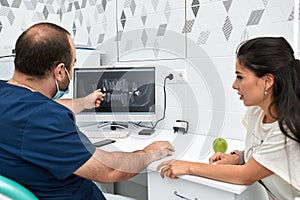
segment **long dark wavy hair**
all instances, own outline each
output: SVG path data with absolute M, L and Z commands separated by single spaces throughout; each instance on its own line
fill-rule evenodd
M 271 74 L 274 76 L 273 99 L 269 107 L 269 111 L 273 116 L 277 116 L 280 128 L 284 135 L 300 143 L 300 61 L 294 57 L 294 51 L 288 42 L 282 37 L 259 37 L 246 41 L 239 46 L 236 53 L 237 57 L 241 64 L 253 72 L 257 77 L 261 77 L 267 74 Z M 272 113 L 270 108 L 275 108 L 276 114 Z

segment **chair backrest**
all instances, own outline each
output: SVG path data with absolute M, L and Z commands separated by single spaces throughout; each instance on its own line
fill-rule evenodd
M 27 189 L 23 186 L 16 182 L 10 179 L 0 175 L 0 194 L 1 194 L 11 199 L 16 200 L 38 200 L 38 198 Z

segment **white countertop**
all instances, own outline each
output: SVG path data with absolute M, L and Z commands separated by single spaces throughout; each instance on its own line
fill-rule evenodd
M 147 170 L 153 171 L 157 171 L 157 167 L 162 161 L 172 159 L 178 159 L 191 161 L 208 163 L 208 160 L 211 155 L 213 155 L 212 143 L 215 138 L 209 136 L 192 134 L 187 134 L 183 135 L 178 133 L 174 134 L 173 131 L 160 129 L 162 130 L 156 130 L 155 133 L 149 136 L 142 135 L 138 135 L 136 131 L 131 131 L 130 136 L 126 138 L 116 139 L 116 143 L 110 144 L 100 148 L 107 151 L 122 151 L 129 152 L 144 148 L 146 146 L 152 142 L 160 140 L 165 140 L 171 142 L 175 149 L 175 151 L 172 156 L 169 156 L 158 161 L 153 162 L 148 166 Z M 179 177 L 185 180 L 194 182 L 216 188 L 222 190 L 239 194 L 243 192 L 248 186 L 232 184 L 201 177 L 189 175 L 184 175 Z M 238 149 L 239 150 L 244 150 L 244 141 L 233 140 L 231 139 L 226 139 L 228 146 L 227 152 Z M 90 138 L 92 142 L 99 141 L 105 138 Z

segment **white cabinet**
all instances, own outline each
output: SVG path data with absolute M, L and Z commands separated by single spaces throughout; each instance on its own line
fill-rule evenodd
M 232 191 L 225 190 L 203 184 L 190 180 L 181 178 L 173 180 L 168 178 L 162 179 L 158 172 L 148 172 L 148 200 L 162 200 L 166 199 L 171 200 L 178 200 L 182 199 L 189 200 L 197 200 L 206 199 L 213 200 L 217 199 L 228 200 L 251 200 L 256 199 L 263 200 L 267 200 L 266 194 L 259 184 L 254 184 L 251 186 L 245 186 L 241 193 L 236 193 Z

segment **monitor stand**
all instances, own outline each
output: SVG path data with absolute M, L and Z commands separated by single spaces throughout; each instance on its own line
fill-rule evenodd
M 111 130 L 116 130 L 118 128 L 127 129 L 128 127 L 128 123 L 122 122 L 112 122 L 110 125 Z
M 152 135 L 155 131 L 155 129 L 143 129 L 139 131 L 138 134 L 141 135 Z

